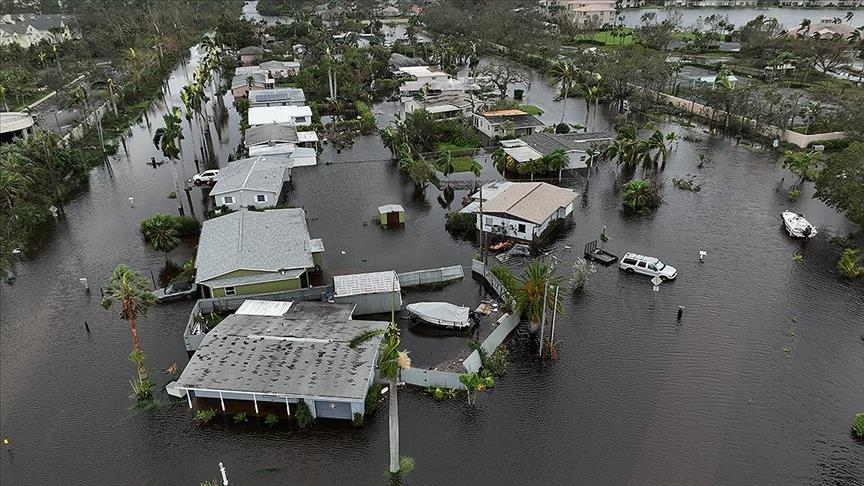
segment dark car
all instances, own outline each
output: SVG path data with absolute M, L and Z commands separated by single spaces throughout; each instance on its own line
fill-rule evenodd
M 153 293 L 155 296 L 157 302 L 166 302 L 176 300 L 192 298 L 197 295 L 198 290 L 196 285 L 191 282 L 180 282 L 176 283 L 173 283 L 164 288 L 157 289 Z

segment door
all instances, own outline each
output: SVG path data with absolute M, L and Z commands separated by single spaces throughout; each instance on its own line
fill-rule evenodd
M 353 418 L 351 410 L 351 404 L 347 402 L 337 402 L 315 401 L 315 407 L 317 418 L 351 419 Z
M 389 212 L 391 213 L 387 213 L 387 226 L 390 227 L 398 226 L 399 224 L 399 213 L 397 212 Z

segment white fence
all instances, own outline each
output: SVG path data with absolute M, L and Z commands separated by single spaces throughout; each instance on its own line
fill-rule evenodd
M 398 274 L 399 283 L 402 288 L 406 287 L 426 285 L 446 282 L 464 278 L 464 272 L 462 266 L 458 265 L 444 267 L 436 269 L 422 270 Z
M 444 388 L 465 390 L 466 388 L 459 380 L 460 373 L 434 370 L 428 370 L 416 368 L 410 368 L 401 372 L 401 380 L 408 384 L 425 387 L 431 386 Z

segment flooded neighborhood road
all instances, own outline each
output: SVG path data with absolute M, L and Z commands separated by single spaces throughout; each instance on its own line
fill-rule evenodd
M 810 198 L 812 185 L 795 204 L 776 188 L 784 175 L 773 155 L 736 146 L 734 141 L 673 125 L 660 126 L 699 141 L 682 141 L 664 171 L 665 203 L 652 216 L 636 217 L 623 214 L 610 163 L 601 164 L 588 185 L 571 182 L 582 193 L 570 227 L 543 249 L 568 263 L 607 226 L 609 249 L 618 254 L 632 250 L 661 258 L 679 269 L 679 278 L 653 293 L 647 279 L 600 267 L 582 293 L 567 295 L 564 315 L 558 320 L 559 360 L 539 363 L 532 340 L 521 329 L 510 338 L 510 371 L 470 409 L 460 397 L 437 403 L 416 388 L 400 393 L 402 453 L 414 457 L 417 465 L 404 484 L 680 484 L 864 484 L 864 445 L 850 439 L 850 421 L 864 404 L 864 285 L 840 281 L 833 268 L 839 252 L 827 239 L 852 229 L 839 214 Z M 361 428 L 321 421 L 309 430 L 229 425 L 231 419 L 198 428 L 183 400 L 144 412 L 133 409 L 128 381 L 133 376 L 128 325 L 99 306 L 99 284 L 122 261 L 146 275 L 162 266 L 163 256 L 145 246 L 138 233 L 138 222 L 155 212 L 176 212 L 169 166 L 146 166 L 151 156 L 162 159 L 150 140 L 169 104 L 179 105 L 178 93 L 198 58 L 193 50 L 192 61 L 171 73 L 169 103 L 156 102 L 143 122 L 133 126 L 111 168 L 93 169 L 89 190 L 66 207 L 66 215 L 40 254 L 18 266 L 15 285 L 0 287 L 0 435 L 10 438 L 11 452 L 0 450 L 0 485 L 76 484 L 193 485 L 218 476 L 218 461 L 225 463 L 232 484 L 386 484 L 387 418 L 380 410 Z M 410 181 L 395 169 L 378 137 L 360 137 L 354 146 L 337 154 L 328 144 L 317 167 L 295 169 L 290 202 L 307 210 L 311 235 L 325 241 L 324 267 L 328 274 L 391 269 L 402 271 L 469 263 L 477 247 L 446 234 L 435 188 L 417 196 Z M 157 370 L 187 363 L 181 334 L 192 303 L 155 306 L 139 324 L 142 346 L 160 384 L 171 379 Z M 435 338 L 403 324 L 404 341 L 418 365 L 433 365 L 465 346 L 463 337 Z M 805 244 L 791 240 L 781 231 L 779 213 L 786 207 L 804 213 L 820 227 L 820 235 Z M 384 231 L 370 223 L 375 207 L 390 202 L 404 205 L 409 219 L 402 231 Z M 411 298 L 477 303 L 481 288 L 470 280 Z M 237 114 L 232 109 L 216 149 L 222 165 L 240 141 Z M 701 193 L 673 189 L 671 178 L 692 173 L 704 185 Z M 527 96 L 554 114 L 558 106 L 536 81 Z M 187 128 L 181 174 L 194 174 L 192 139 Z M 711 151 L 703 169 L 698 168 L 697 148 Z M 170 255 L 177 262 L 194 250 L 183 247 Z M 201 218 L 201 192 L 192 192 L 196 214 Z M 86 294 L 77 279 L 88 277 L 92 291 Z M 681 324 L 674 319 L 679 305 L 686 308 Z M 700 264 L 698 250 L 709 253 Z

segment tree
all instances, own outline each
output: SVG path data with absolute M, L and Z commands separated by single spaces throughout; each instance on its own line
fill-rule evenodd
M 174 217 L 164 214 L 156 214 L 141 222 L 140 230 L 146 241 L 157 251 L 164 253 L 167 260 L 167 253 L 177 247 L 180 242 L 179 235 Z
M 495 150 L 492 155 L 493 163 L 496 169 L 506 180 L 506 171 L 508 167 L 512 160 L 512 158 L 506 153 L 502 147 Z
M 476 402 L 476 398 L 477 392 L 484 391 L 494 386 L 494 379 L 483 372 L 479 373 L 475 372 L 461 374 L 459 377 L 459 382 L 466 386 L 466 392 L 468 405 L 473 406 Z
M 672 40 L 675 32 L 681 27 L 682 15 L 679 11 L 674 11 L 663 20 L 658 22 L 656 19 L 656 13 L 652 12 L 643 14 L 641 18 L 642 22 L 642 26 L 637 29 L 635 33 L 635 40 L 646 47 L 661 51 L 665 51 Z
M 29 175 L 27 169 L 29 164 L 33 164 L 32 160 L 11 145 L 3 145 L 0 149 L 0 194 L 6 206 L 6 209 L 11 211 L 17 202 L 25 197 L 34 183 L 33 179 Z
M 817 162 L 817 153 L 813 150 L 806 152 L 798 152 L 786 151 L 782 163 L 783 168 L 799 176 L 799 184 L 806 179 L 812 178 L 813 171 Z
M 449 187 L 449 176 L 454 173 L 455 169 L 452 161 L 451 152 L 446 150 L 441 156 L 438 161 L 438 166 L 440 171 L 444 174 L 446 179 Z
M 382 336 L 379 354 L 378 366 L 381 376 L 387 379 L 389 383 L 389 425 L 390 447 L 390 461 L 389 470 L 391 474 L 400 473 L 398 400 L 397 393 L 398 378 L 401 370 L 410 369 L 411 361 L 407 350 L 399 351 L 400 340 L 399 331 L 395 321 L 395 316 L 391 311 L 391 322 L 385 329 L 369 330 L 363 332 L 352 338 L 349 343 L 349 347 L 356 348 L 378 336 Z
M 177 201 L 179 214 L 184 215 L 182 204 L 180 197 L 180 191 L 176 167 L 176 162 L 180 154 L 179 144 L 184 138 L 182 131 L 180 112 L 180 107 L 174 107 L 171 111 L 163 116 L 164 127 L 158 128 L 154 135 L 153 142 L 155 146 L 161 150 L 164 156 L 168 157 L 171 163 L 173 180 L 175 189 L 175 197 Z
M 515 64 L 508 62 L 493 62 L 481 68 L 479 72 L 480 76 L 488 76 L 489 80 L 498 90 L 501 98 L 505 98 L 507 94 L 508 88 L 511 84 L 528 84 L 528 75 L 523 69 Z
M 844 212 L 849 220 L 860 226 L 864 226 L 864 182 L 864 142 L 855 142 L 842 152 L 832 155 L 817 177 L 815 187 L 816 191 L 814 197 L 824 202 L 829 206 L 839 211 Z
M 528 318 L 530 329 L 535 330 L 539 327 L 544 308 L 556 307 L 559 313 L 563 311 L 560 300 L 556 302 L 554 298 L 554 292 L 546 292 L 546 286 L 560 286 L 566 278 L 557 274 L 557 266 L 550 258 L 536 258 L 527 265 L 522 275 L 517 278 L 517 285 L 514 297 L 517 308 L 522 315 Z
M 633 211 L 643 213 L 658 206 L 660 201 L 659 193 L 659 189 L 654 181 L 646 179 L 633 179 L 624 184 L 622 196 L 624 206 Z
M 547 76 L 551 85 L 560 84 L 561 90 L 561 95 L 563 100 L 560 124 L 564 122 L 566 110 L 566 104 L 574 81 L 577 74 L 577 70 L 572 60 L 565 58 L 554 61 L 550 68 Z M 587 123 L 587 114 L 586 116 L 586 125 Z
M 810 101 L 805 107 L 802 113 L 805 119 L 806 123 L 804 134 L 806 135 L 808 133 L 812 123 L 821 115 L 821 103 L 817 101 Z
M 836 265 L 837 269 L 844 278 L 854 278 L 864 276 L 864 268 L 858 264 L 858 250 L 851 248 L 845 248 L 841 256 Z
M 149 307 L 155 303 L 155 297 L 150 289 L 147 280 L 124 264 L 119 264 L 114 269 L 111 276 L 105 285 L 103 298 L 100 305 L 108 311 L 116 301 L 120 307 L 120 318 L 129 322 L 132 339 L 133 350 L 132 355 L 136 357 L 131 359 L 136 360 L 139 383 L 144 383 L 148 378 L 138 335 L 136 322 L 139 317 L 146 317 Z
M 542 164 L 544 170 L 553 171 L 557 171 L 559 184 L 560 183 L 563 169 L 569 167 L 569 160 L 565 154 L 564 151 L 559 149 L 546 156 L 543 157 Z

